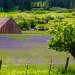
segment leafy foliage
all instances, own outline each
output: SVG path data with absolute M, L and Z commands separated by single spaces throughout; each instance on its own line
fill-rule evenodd
M 53 11 L 60 13 L 64 12 L 67 13 L 68 11 L 68 9 L 57 7 L 53 7 L 48 10 Z
M 31 28 L 34 28 L 36 25 L 37 23 L 33 18 L 30 23 L 31 24 Z
M 48 30 L 48 27 L 46 25 L 42 24 L 40 26 L 40 24 L 34 27 L 39 30 L 44 31 Z
M 50 31 L 50 34 L 52 34 L 52 41 L 49 42 L 49 47 L 54 49 L 58 51 L 68 51 L 72 54 L 75 53 L 75 25 L 73 25 L 67 22 L 59 22 L 59 23 L 55 25 L 55 26 L 51 28 L 52 29 L 48 31 Z M 75 55 L 73 55 L 74 56 L 75 58 Z
M 18 24 L 21 29 L 28 29 L 32 26 L 30 26 L 30 22 L 27 21 L 27 20 L 23 20 L 18 23 Z

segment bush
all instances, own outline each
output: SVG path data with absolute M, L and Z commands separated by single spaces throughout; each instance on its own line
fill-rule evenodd
M 52 15 L 47 15 L 41 18 L 37 17 L 34 18 L 37 20 L 38 24 L 45 24 L 49 22 L 49 20 L 54 20 L 55 17 Z
M 46 24 L 46 22 L 45 18 L 41 18 L 37 16 L 36 15 L 35 20 L 36 20 L 38 24 Z
M 58 16 L 55 18 L 61 19 L 65 19 L 65 16 Z
M 75 16 L 75 12 L 72 12 L 72 15 Z
M 54 20 L 55 17 L 52 15 L 47 15 L 43 18 L 42 19 L 41 21 L 40 19 L 41 23 L 41 24 L 45 24 L 49 22 L 49 20 Z
M 73 9 L 68 9 L 69 12 L 75 12 L 75 8 L 71 8 Z
M 72 14 L 70 13 L 66 13 L 68 14 L 64 14 L 64 17 L 67 18 L 72 18 Z
M 54 18 L 54 22 L 62 22 L 65 17 L 63 16 L 57 16 L 55 20 Z
M 31 26 L 29 21 L 22 19 L 24 20 L 22 20 L 18 23 L 19 27 L 23 30 L 23 29 L 26 30 L 24 29 L 29 29 Z
M 37 23 L 33 18 L 31 21 L 30 19 L 31 28 L 34 28 L 37 24 Z
M 38 24 L 46 24 L 47 23 L 46 20 L 42 19 L 40 19 L 39 21 L 38 19 Z
M 35 28 L 42 31 L 47 30 L 48 30 L 48 27 L 42 24 L 41 25 L 37 25 Z
M 41 8 L 38 8 L 34 9 L 30 12 L 37 14 L 44 14 L 48 13 L 48 11 Z
M 18 25 L 20 29 L 23 29 L 22 26 L 24 23 L 23 19 L 22 21 L 21 19 L 19 22 L 18 20 Z
M 68 11 L 68 9 L 57 7 L 53 7 L 48 10 L 56 12 L 61 13 L 64 12 L 62 13 L 67 13 Z
M 45 17 L 49 20 L 54 20 L 55 17 L 53 15 L 49 15 Z

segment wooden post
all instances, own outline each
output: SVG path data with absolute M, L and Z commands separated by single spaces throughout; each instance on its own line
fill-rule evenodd
M 49 75 L 50 75 L 51 67 L 52 63 L 52 59 L 50 64 L 49 62 Z
M 26 75 L 27 75 L 28 68 L 28 64 L 26 64 Z
M 2 60 L 0 60 L 0 69 L 1 71 Z
M 67 57 L 65 67 L 65 71 L 63 72 L 67 72 L 67 70 L 69 62 L 69 57 Z

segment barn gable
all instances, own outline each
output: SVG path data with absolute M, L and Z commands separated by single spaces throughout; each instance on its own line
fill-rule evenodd
M 5 23 L 6 25 L 6 22 L 11 18 L 0 18 L 0 29 Z
M 11 18 L 0 18 L 0 33 L 5 34 L 20 34 L 21 33 L 21 29 L 20 29 L 15 21 Z

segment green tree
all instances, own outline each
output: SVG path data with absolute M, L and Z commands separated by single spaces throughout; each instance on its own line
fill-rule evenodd
M 3 11 L 3 2 L 4 1 L 0 0 L 0 11 Z
M 9 7 L 8 4 L 8 0 L 4 0 L 2 1 L 3 5 L 2 3 L 3 9 L 4 11 L 8 11 Z
M 52 39 L 49 43 L 49 48 L 53 48 L 54 50 L 61 51 L 67 51 L 71 53 L 74 58 L 75 58 L 75 25 L 73 25 L 67 22 L 59 22 L 58 24 L 53 27 L 49 30 L 50 32 L 51 35 L 52 33 Z
M 33 18 L 30 23 L 31 24 L 31 28 L 34 28 L 36 25 L 37 23 Z
M 18 24 L 18 25 L 20 28 L 21 29 L 27 29 L 31 28 L 30 22 L 26 20 L 22 19 L 24 20 L 21 20 Z
M 43 6 L 48 9 L 51 7 L 56 7 L 69 8 L 74 8 L 75 6 L 75 0 L 0 0 L 0 11 L 4 11 L 2 10 L 7 11 L 12 11 L 15 7 L 15 10 L 21 10 L 22 11 L 27 10 L 31 10 L 33 6 L 34 7 L 38 6 L 42 7 Z

